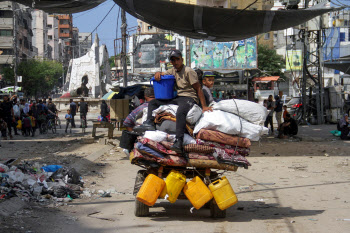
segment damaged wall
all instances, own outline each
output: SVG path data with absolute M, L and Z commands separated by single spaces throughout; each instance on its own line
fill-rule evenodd
M 99 46 L 99 39 L 97 33 L 94 42 L 89 52 L 82 57 L 71 60 L 68 68 L 66 85 L 68 86 L 68 92 L 72 92 L 81 87 L 82 81 L 82 77 L 87 74 L 88 80 L 87 87 L 89 90 L 89 97 L 97 98 L 103 95 L 108 92 L 111 85 L 111 78 L 110 66 L 108 60 L 109 57 L 107 49 L 105 45 Z

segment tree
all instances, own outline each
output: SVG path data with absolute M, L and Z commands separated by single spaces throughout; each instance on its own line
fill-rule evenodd
M 115 61 L 115 56 L 111 56 L 109 59 L 109 63 L 111 68 L 114 67 L 116 67 Z M 130 62 L 130 56 L 127 56 L 127 64 L 129 67 L 131 63 Z M 116 57 L 118 59 L 120 59 L 120 55 L 119 53 Z
M 271 75 L 283 76 L 282 69 L 285 68 L 285 61 L 283 57 L 283 56 L 277 54 L 275 50 L 270 49 L 266 46 L 262 45 L 258 45 L 258 68 L 263 71 L 270 73 L 271 73 Z
M 18 66 L 17 72 L 19 76 L 22 76 L 23 78 L 21 85 L 25 94 L 29 96 L 33 96 L 44 95 L 48 94 L 55 86 L 59 84 L 58 81 L 62 74 L 62 64 L 56 61 L 48 60 L 36 60 L 32 59 L 34 60 L 29 60 L 21 62 Z M 8 70 L 4 70 L 4 75 L 5 80 L 10 81 L 12 84 L 14 79 L 13 69 L 12 68 Z

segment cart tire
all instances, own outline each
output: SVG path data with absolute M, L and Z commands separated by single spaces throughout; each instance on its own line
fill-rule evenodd
M 134 213 L 136 217 L 144 217 L 149 215 L 149 206 L 148 206 L 145 204 L 139 201 L 135 198 L 135 206 Z
M 137 173 L 136 180 L 135 178 L 135 183 L 133 193 L 134 196 L 136 196 L 144 181 L 146 177 L 146 170 L 139 170 Z
M 216 203 L 214 199 L 213 198 L 210 202 L 210 209 L 211 217 L 214 218 L 226 218 L 226 210 L 221 210 Z

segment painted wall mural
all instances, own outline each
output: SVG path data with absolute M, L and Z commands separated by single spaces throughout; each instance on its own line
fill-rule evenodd
M 232 42 L 217 42 L 198 40 L 190 39 L 190 60 L 192 68 L 199 68 L 205 70 L 229 70 L 252 69 L 257 68 L 257 42 L 256 37 L 252 37 L 244 40 Z

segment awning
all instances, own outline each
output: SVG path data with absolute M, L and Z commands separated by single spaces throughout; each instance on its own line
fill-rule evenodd
M 350 56 L 346 56 L 344 57 L 340 57 L 342 58 L 332 60 L 324 61 L 324 65 L 325 67 L 333 69 L 338 70 L 345 73 L 350 75 Z
M 55 13 L 68 14 L 80 12 L 88 10 L 93 8 L 106 1 L 104 0 L 52 0 L 48 1 L 35 1 L 34 9 L 39 9 L 49 13 Z M 31 8 L 33 4 L 33 0 L 15 0 L 15 2 L 23 4 Z M 2 0 L 0 2 L 4 2 Z
M 316 17 L 334 10 L 334 8 L 319 8 L 319 6 L 301 10 L 282 10 L 276 11 L 254 10 L 231 9 L 210 7 L 180 3 L 167 0 L 114 0 L 117 4 L 130 14 L 135 17 L 159 28 L 172 31 L 184 36 L 195 39 L 204 39 L 214 41 L 236 41 L 241 40 L 272 31 L 283 30 L 303 23 Z
M 115 92 L 111 91 L 109 92 L 102 97 L 102 99 L 107 100 L 112 99 L 114 95 L 119 93 L 120 92 Z
M 267 77 L 257 77 L 253 78 L 253 80 L 251 81 L 256 82 L 263 82 L 278 81 L 280 77 L 281 76 L 271 76 Z

